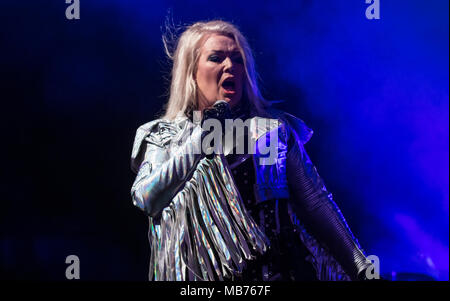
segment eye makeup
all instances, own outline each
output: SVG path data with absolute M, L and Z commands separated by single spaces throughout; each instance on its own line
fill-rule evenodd
M 209 61 L 220 63 L 221 62 L 226 58 L 225 54 L 221 51 L 214 51 L 213 54 L 210 54 L 207 59 Z M 233 53 L 231 57 L 231 60 L 236 63 L 239 64 L 244 64 L 243 59 L 240 53 Z
M 207 60 L 209 61 L 216 62 L 220 62 L 221 60 L 221 59 L 218 55 L 214 54 L 210 54 L 212 55 L 209 55 Z

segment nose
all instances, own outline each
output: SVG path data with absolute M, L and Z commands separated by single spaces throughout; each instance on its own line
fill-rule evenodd
M 224 67 L 224 71 L 228 72 L 232 72 L 234 69 L 234 65 L 232 61 L 229 57 L 225 57 L 227 58 L 223 61 Z

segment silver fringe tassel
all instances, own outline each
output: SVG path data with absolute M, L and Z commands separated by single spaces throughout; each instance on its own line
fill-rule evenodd
M 245 208 L 231 175 L 228 166 L 223 164 L 222 156 L 217 155 L 210 159 L 204 158 L 199 163 L 191 178 L 187 182 L 181 191 L 175 196 L 170 205 L 163 210 L 159 218 L 149 218 L 150 222 L 149 236 L 151 252 L 149 280 L 179 281 L 190 280 L 217 280 L 232 279 L 243 271 L 246 260 L 254 259 L 257 253 L 262 254 L 267 250 L 269 243 L 265 235 L 259 228 Z
M 326 249 L 307 231 L 294 212 L 291 206 L 289 206 L 289 215 L 302 242 L 308 250 L 310 254 L 306 259 L 308 261 L 312 264 L 316 272 L 317 279 L 321 281 L 351 281 L 351 279 L 342 267 L 330 253 L 327 249 Z

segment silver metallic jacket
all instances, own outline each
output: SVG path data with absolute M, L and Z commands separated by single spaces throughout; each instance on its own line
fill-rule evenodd
M 131 168 L 137 175 L 131 190 L 133 204 L 149 216 L 149 238 L 151 251 L 149 280 L 218 280 L 231 279 L 245 268 L 245 262 L 266 251 L 270 243 L 247 211 L 236 187 L 228 163 L 223 154 L 217 154 L 209 158 L 196 153 L 193 148 L 201 144 L 202 130 L 184 115 L 172 121 L 158 119 L 138 127 L 132 151 Z M 354 280 L 359 278 L 370 265 L 342 215 L 310 160 L 303 146 L 312 136 L 312 131 L 300 119 L 281 111 L 271 110 L 272 119 L 263 131 L 270 132 L 276 130 L 278 134 L 278 153 L 274 164 L 264 166 L 262 157 L 257 151 L 252 155 L 256 174 L 255 197 L 258 202 L 282 198 L 290 199 L 289 216 L 301 240 L 312 255 L 307 258 L 313 265 L 319 280 Z M 256 138 L 262 137 L 260 128 Z

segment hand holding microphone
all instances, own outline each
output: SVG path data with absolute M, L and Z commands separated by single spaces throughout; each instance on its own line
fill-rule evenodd
M 232 119 L 232 115 L 231 110 L 229 103 L 224 100 L 217 100 L 212 107 L 213 108 L 208 108 L 203 111 L 202 125 L 207 119 L 214 119 L 219 120 L 222 126 L 222 131 L 224 131 L 225 125 L 225 120 L 228 119 Z

